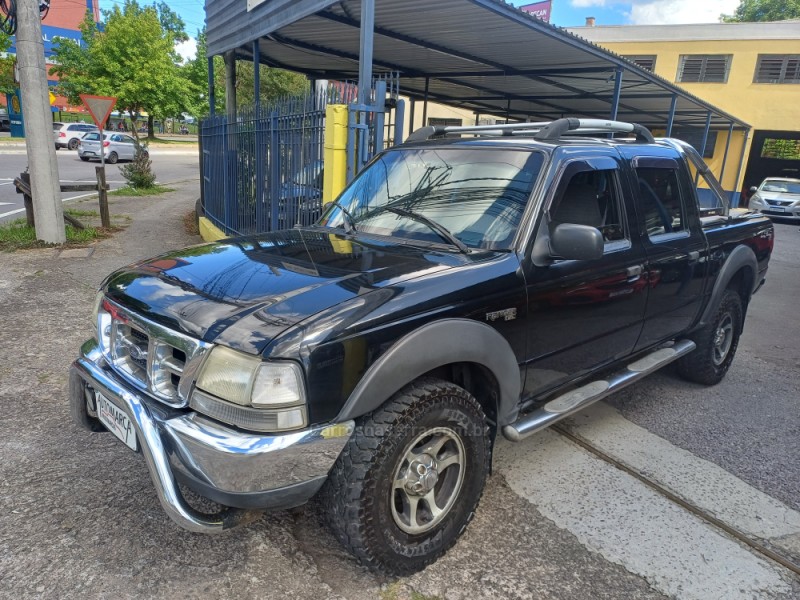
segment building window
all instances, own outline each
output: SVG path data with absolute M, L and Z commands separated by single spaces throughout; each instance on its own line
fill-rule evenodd
M 762 55 L 758 57 L 754 80 L 755 83 L 788 84 L 800 84 L 800 55 Z
M 678 82 L 701 82 L 726 83 L 728 76 L 732 55 L 681 55 L 679 65 L 677 79 Z
M 761 158 L 769 158 L 785 160 L 800 160 L 800 140 L 791 139 L 766 138 L 762 147 L 761 154 Z
M 462 126 L 462 119 L 448 118 L 428 118 L 428 126 L 440 126 L 445 127 L 458 126 Z
M 656 55 L 623 55 L 623 57 L 633 63 L 642 68 L 651 72 L 654 72 L 654 69 L 656 61 Z
M 705 150 L 703 152 L 703 137 L 704 133 L 703 129 L 696 128 L 688 129 L 681 129 L 675 128 L 672 133 L 672 137 L 679 139 L 689 144 L 696 149 L 699 154 L 702 150 L 703 158 L 712 158 L 714 155 L 718 133 L 717 131 L 709 131 L 705 146 Z

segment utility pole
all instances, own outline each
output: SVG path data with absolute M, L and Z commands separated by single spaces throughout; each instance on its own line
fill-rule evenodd
M 25 134 L 37 239 L 50 243 L 62 243 L 66 241 L 58 168 L 52 130 L 52 113 L 50 107 L 48 86 L 38 0 L 17 0 L 17 21 L 16 44 L 18 73 L 25 117 Z

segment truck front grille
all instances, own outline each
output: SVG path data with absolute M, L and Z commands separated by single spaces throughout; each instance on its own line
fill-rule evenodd
M 156 398 L 172 406 L 185 406 L 188 402 L 192 384 L 203 357 L 211 345 L 143 318 L 106 299 L 98 317 L 104 356 L 110 367 L 132 384 Z

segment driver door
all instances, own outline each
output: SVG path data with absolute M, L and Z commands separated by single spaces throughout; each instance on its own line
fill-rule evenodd
M 620 158 L 613 149 L 603 150 L 590 159 L 567 160 L 551 186 L 545 212 L 535 240 L 531 265 L 525 273 L 529 308 L 525 392 L 528 397 L 542 394 L 631 353 L 642 328 L 648 293 L 645 252 L 636 228 L 636 214 L 624 197 L 631 197 L 626 178 L 621 176 Z M 561 223 L 571 223 L 598 228 L 604 236 L 603 256 L 596 260 L 564 260 L 549 254 L 548 239 L 554 228 Z M 543 258 L 542 248 L 548 248 Z

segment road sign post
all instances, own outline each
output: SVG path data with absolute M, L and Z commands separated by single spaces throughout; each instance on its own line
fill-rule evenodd
M 88 110 L 93 120 L 99 129 L 100 135 L 100 153 L 101 165 L 100 169 L 102 173 L 98 173 L 100 213 L 103 227 L 110 227 L 110 219 L 107 201 L 107 193 L 105 187 L 105 154 L 104 137 L 105 125 L 116 103 L 117 98 L 81 94 L 80 98 Z

